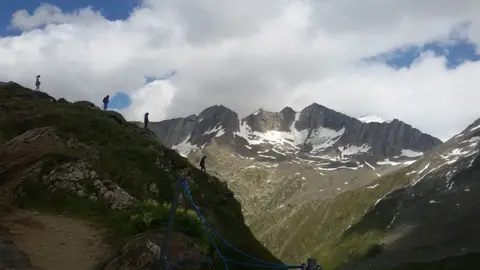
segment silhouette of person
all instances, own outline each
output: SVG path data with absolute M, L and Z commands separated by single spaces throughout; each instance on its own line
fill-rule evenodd
M 149 113 L 147 113 L 149 112 L 145 113 L 144 118 L 144 128 L 147 129 L 147 124 L 148 126 L 149 118 L 148 120 Z
M 202 171 L 206 171 L 205 164 L 205 159 L 208 157 L 204 156 L 203 156 L 200 161 L 200 167 Z
M 38 75 L 36 77 L 36 84 L 35 82 L 36 89 L 34 90 L 39 91 L 40 91 L 40 84 L 41 86 L 40 77 L 42 76 Z
M 108 105 L 109 101 L 109 95 L 108 95 L 103 98 L 104 110 L 107 110 Z

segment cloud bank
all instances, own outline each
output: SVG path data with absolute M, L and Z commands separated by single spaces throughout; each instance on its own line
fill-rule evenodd
M 408 69 L 394 69 L 381 62 L 366 63 L 359 60 L 410 44 L 422 44 L 436 40 L 448 44 L 467 38 L 475 44 L 480 44 L 480 2 L 472 0 L 427 0 L 423 1 L 369 0 L 361 1 L 349 0 L 327 1 L 292 0 L 237 1 L 231 0 L 145 0 L 124 20 L 109 21 L 101 13 L 89 7 L 66 13 L 56 7 L 46 4 L 41 5 L 31 14 L 21 9 L 13 14 L 10 26 L 22 31 L 21 35 L 0 37 L 0 81 L 13 80 L 32 88 L 36 74 L 42 74 L 42 89 L 54 96 L 73 100 L 86 99 L 100 105 L 103 96 L 121 91 L 130 95 L 133 104 L 121 112 L 130 120 L 141 120 L 147 110 L 152 121 L 198 113 L 210 105 L 222 104 L 244 116 L 258 109 L 279 110 L 288 105 L 298 110 L 314 102 L 353 116 L 377 113 L 386 119 L 398 118 L 424 131 L 443 139 L 454 135 L 480 116 L 478 81 L 480 62 L 467 62 L 453 70 L 445 68 L 445 59 L 426 52 Z M 175 70 L 175 75 L 166 80 L 158 80 L 145 84 L 145 77 L 159 78 Z M 450 34 L 453 27 L 465 25 L 467 21 L 469 26 L 457 29 L 455 36 Z

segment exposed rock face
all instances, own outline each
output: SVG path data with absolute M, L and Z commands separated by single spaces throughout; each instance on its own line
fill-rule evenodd
M 318 104 L 314 103 L 297 112 L 288 106 L 279 112 L 268 112 L 261 109 L 239 121 L 236 113 L 223 106 L 215 106 L 207 108 L 198 116 L 192 115 L 186 118 L 177 118 L 150 124 L 150 129 L 154 131 L 163 143 L 168 146 L 187 151 L 193 147 L 202 148 L 209 144 L 213 138 L 223 145 L 234 146 L 240 154 L 250 156 L 255 153 L 245 153 L 244 144 L 248 149 L 254 145 L 267 145 L 290 144 L 292 150 L 307 152 L 334 154 L 339 154 L 339 148 L 345 149 L 354 147 L 364 149 L 359 153 L 354 153 L 374 161 L 401 155 L 403 150 L 410 150 L 420 152 L 425 152 L 442 142 L 440 140 L 422 132 L 403 122 L 396 119 L 388 122 L 374 122 L 366 123 Z M 275 137 L 284 136 L 283 142 L 275 141 Z M 263 137 L 263 141 L 258 142 L 258 136 Z M 256 142 L 249 141 L 253 137 Z
M 286 108 L 279 113 L 273 112 L 267 112 L 262 109 L 250 115 L 242 120 L 247 123 L 247 125 L 251 127 L 252 131 L 262 132 L 263 133 L 272 130 L 280 131 L 289 132 L 291 124 L 295 118 L 295 113 L 292 108 L 289 110 Z
M 150 233 L 146 233 L 137 236 L 124 245 L 120 252 L 116 257 L 111 259 L 102 269 L 105 270 L 119 270 L 142 269 L 151 269 L 155 260 L 159 258 L 161 249 L 160 247 L 163 241 L 163 235 Z M 178 233 L 172 235 L 169 247 L 169 254 L 175 254 L 175 260 L 192 261 L 199 261 L 208 259 L 201 251 L 199 247 L 190 238 Z M 170 263 L 171 269 L 187 269 L 191 270 L 200 269 L 201 265 L 183 265 L 181 266 L 175 263 Z
M 36 270 L 32 267 L 31 262 L 27 255 L 18 248 L 12 241 L 5 239 L 4 240 L 0 234 L 0 270 Z
M 99 197 L 110 203 L 109 204 L 112 209 L 122 209 L 134 203 L 137 200 L 120 187 L 115 182 L 108 180 L 101 180 L 97 173 L 85 162 L 81 161 L 80 162 L 68 163 L 62 165 L 48 174 L 42 177 L 43 183 L 53 190 L 60 189 L 68 191 L 81 197 L 87 197 L 92 200 L 96 201 Z M 87 186 L 93 182 L 94 190 L 88 190 Z
M 26 180 L 37 180 L 42 167 L 42 159 L 47 156 L 54 154 L 65 149 L 65 145 L 56 133 L 56 129 L 52 127 L 44 127 L 36 129 L 29 130 L 7 142 L 0 148 L 0 174 L 0 208 L 4 207 L 8 207 L 9 202 L 13 199 L 14 191 Z
M 378 253 L 355 265 L 349 265 L 341 269 L 388 269 L 404 265 L 411 262 L 430 262 L 439 261 L 445 258 L 480 253 L 480 219 L 478 215 L 480 208 L 480 201 L 478 195 L 480 188 L 480 134 L 480 118 L 458 135 L 438 148 L 428 157 L 418 162 L 407 174 L 413 178 L 412 183 L 402 188 L 392 191 L 380 199 L 365 215 L 359 222 L 351 227 L 349 232 L 363 234 L 370 230 L 383 230 L 387 232 L 385 247 Z M 462 261 L 457 261 L 455 269 L 466 269 L 458 265 Z M 399 172 L 395 178 L 405 177 Z
M 239 122 L 237 114 L 229 109 L 221 105 L 207 108 L 198 115 L 200 116 L 193 115 L 183 118 L 177 118 L 159 122 L 155 122 L 149 123 L 149 128 L 159 137 L 163 144 L 169 147 L 180 144 L 183 142 L 187 142 L 199 145 L 204 145 L 210 142 L 213 137 L 217 136 L 219 137 L 224 135 L 233 138 L 233 133 L 238 130 Z M 217 133 L 222 130 L 221 136 Z
M 162 141 L 166 146 L 171 147 L 182 142 L 188 138 L 193 130 L 196 124 L 197 116 L 192 115 L 185 118 L 179 118 L 171 119 L 167 120 L 160 125 L 155 122 L 149 123 L 149 128 L 156 133 L 159 138 L 165 138 Z M 143 123 L 139 123 L 139 125 L 143 125 Z
M 75 142 L 70 142 L 66 144 L 60 139 L 56 133 L 56 129 L 52 127 L 45 127 L 27 131 L 11 140 L 0 148 L 0 167 L 5 169 L 0 172 L 0 179 L 9 181 L 2 187 L 0 182 L 0 193 L 2 197 L 3 204 L 6 204 L 6 200 L 11 199 L 14 190 L 25 180 L 36 181 L 41 177 L 42 182 L 48 187 L 53 190 L 59 189 L 70 192 L 81 197 L 87 197 L 93 200 L 101 198 L 109 202 L 112 209 L 121 209 L 135 202 L 135 198 L 130 195 L 113 181 L 106 179 L 102 179 L 91 167 L 86 161 L 65 162 L 44 175 L 39 175 L 44 167 L 45 159 L 53 155 L 64 152 L 70 147 L 75 147 Z M 93 184 L 95 190 L 90 190 L 86 187 Z
M 440 140 L 422 132 L 403 122 L 396 119 L 387 123 L 364 123 L 356 119 L 314 103 L 301 111 L 299 121 L 295 123 L 296 130 L 301 130 L 310 129 L 309 131 L 323 127 L 338 131 L 345 128 L 345 132 L 343 134 L 335 144 L 335 146 L 346 145 L 351 145 L 360 146 L 366 144 L 371 147 L 370 152 L 373 156 L 389 157 L 400 154 L 403 149 L 409 149 L 423 152 L 432 148 L 442 142 Z

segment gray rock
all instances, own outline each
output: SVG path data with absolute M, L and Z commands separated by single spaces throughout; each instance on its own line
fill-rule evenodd
M 119 252 L 102 267 L 103 270 L 115 270 L 138 269 L 152 269 L 154 263 L 158 258 L 160 254 L 160 247 L 163 240 L 163 236 L 159 234 L 145 233 L 136 236 L 125 244 Z M 208 259 L 208 257 L 201 253 L 197 244 L 190 238 L 178 233 L 174 233 L 168 247 L 171 258 L 180 258 L 186 261 L 199 261 Z M 193 270 L 208 267 L 208 265 L 200 265 L 196 264 L 184 265 L 178 265 L 171 263 L 170 267 L 175 270 L 178 269 Z
M 78 196 L 81 197 L 85 197 L 87 195 L 85 191 L 81 190 L 78 190 L 77 193 Z
M 198 116 L 193 115 L 186 118 L 177 118 L 154 123 L 150 123 L 150 128 L 166 146 L 170 147 L 185 141 L 197 146 L 203 146 L 210 143 L 216 134 L 208 131 L 223 129 L 225 134 L 216 139 L 217 143 L 235 146 L 241 155 L 248 155 L 247 150 L 243 147 L 247 142 L 242 138 L 233 135 L 239 128 L 241 123 L 246 123 L 252 131 L 263 132 L 271 130 L 289 132 L 293 123 L 296 131 L 305 131 L 310 138 L 314 131 L 320 127 L 328 128 L 336 131 L 345 130 L 339 140 L 331 147 L 333 151 L 338 151 L 337 148 L 341 146 L 359 146 L 366 145 L 370 147 L 367 157 L 379 160 L 400 155 L 403 149 L 408 149 L 423 152 L 431 149 L 435 146 L 441 144 L 440 140 L 421 131 L 397 119 L 384 123 L 364 123 L 355 118 L 351 117 L 318 104 L 314 103 L 300 111 L 299 119 L 294 123 L 297 113 L 289 106 L 278 112 L 267 112 L 262 109 L 244 118 L 240 121 L 236 113 L 223 106 L 213 106 L 206 109 Z M 313 147 L 306 139 L 300 146 L 307 152 Z
M 31 269 L 32 265 L 30 260 L 27 255 L 16 246 L 12 241 L 4 239 L 0 236 L 0 269 L 13 269 L 11 270 L 20 269 Z

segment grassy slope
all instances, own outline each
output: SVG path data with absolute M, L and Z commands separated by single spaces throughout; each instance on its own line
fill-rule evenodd
M 174 181 L 180 178 L 181 171 L 187 171 L 194 183 L 191 187 L 193 196 L 212 222 L 224 236 L 235 246 L 251 254 L 270 261 L 278 262 L 253 236 L 243 220 L 240 205 L 233 197 L 227 187 L 216 179 L 196 169 L 185 159 L 172 150 L 161 146 L 155 138 L 150 137 L 133 124 L 129 124 L 116 112 L 106 112 L 90 108 L 86 102 L 68 103 L 53 102 L 41 93 L 36 93 L 14 84 L 7 89 L 0 89 L 0 143 L 7 141 L 28 130 L 46 126 L 55 126 L 64 143 L 75 138 L 86 147 L 70 150 L 51 157 L 49 164 L 53 167 L 58 163 L 74 159 L 88 160 L 103 177 L 113 180 L 135 197 L 145 200 L 150 198 L 160 202 L 171 202 L 173 195 Z M 84 208 L 91 216 L 100 215 L 114 215 L 100 205 L 92 204 L 85 199 L 76 199 L 60 194 L 50 194 L 51 196 L 36 196 L 32 193 L 32 198 L 37 198 L 36 205 L 39 201 L 47 207 L 55 205 L 72 206 L 70 210 Z M 155 183 L 159 191 L 157 196 L 147 188 L 151 183 Z M 242 261 L 246 260 L 233 253 L 225 251 L 225 255 Z M 46 198 L 53 198 L 53 203 L 46 202 Z M 27 199 L 24 205 L 33 205 Z
M 253 231 L 268 231 L 270 224 L 279 224 L 284 216 L 290 216 L 280 231 L 272 231 L 261 237 L 262 242 L 272 243 L 268 245 L 280 258 L 286 261 L 293 261 L 307 257 L 314 257 L 326 269 L 331 269 L 362 257 L 371 252 L 382 242 L 383 232 L 379 230 L 350 231 L 345 235 L 346 229 L 360 220 L 367 210 L 383 195 L 408 183 L 408 178 L 404 175 L 410 168 L 403 168 L 398 171 L 380 178 L 371 185 L 379 184 L 376 188 L 372 189 L 365 188 L 344 192 L 333 198 L 321 201 L 316 201 L 304 204 L 297 209 L 287 209 L 272 216 L 267 215 L 263 218 L 255 221 L 251 226 Z M 286 238 L 278 239 L 280 234 L 290 236 Z M 384 218 L 387 223 L 391 220 L 390 216 Z

